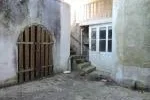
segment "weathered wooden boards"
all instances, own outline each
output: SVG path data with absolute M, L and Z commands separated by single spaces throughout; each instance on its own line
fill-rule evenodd
M 43 28 L 39 26 L 30 26 L 32 27 L 25 28 L 24 32 L 20 34 L 18 41 L 18 76 L 18 82 L 20 83 L 28 81 L 37 79 L 43 77 L 51 75 L 53 71 L 53 59 L 52 46 L 53 42 L 52 37 L 50 33 L 48 33 L 48 31 Z

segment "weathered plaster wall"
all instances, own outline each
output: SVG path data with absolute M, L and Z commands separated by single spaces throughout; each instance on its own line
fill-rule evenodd
M 116 36 L 117 41 L 116 42 L 117 46 L 116 51 L 116 58 L 117 56 L 116 63 L 116 70 L 114 73 L 116 78 L 119 80 L 127 79 L 138 80 L 148 85 L 150 84 L 150 38 L 150 13 L 149 15 L 150 7 L 150 1 L 148 0 L 114 0 L 113 2 L 114 6 L 113 11 L 113 24 L 114 32 Z
M 66 24 L 64 25 L 68 26 L 71 24 L 69 22 L 69 10 L 66 10 L 66 11 L 67 15 L 64 15 L 61 6 L 67 6 L 67 8 L 65 9 L 69 9 L 68 5 L 66 5 L 63 3 L 56 0 L 7 0 L 0 0 L 0 81 L 1 83 L 6 82 L 6 80 L 13 78 L 16 82 L 15 76 L 16 78 L 17 68 L 17 44 L 16 46 L 17 39 L 19 35 L 24 29 L 27 26 L 34 24 L 38 24 L 42 25 L 48 29 L 54 37 L 54 41 L 55 41 L 53 48 L 54 54 L 53 52 L 54 60 L 54 69 L 57 69 L 57 71 L 60 71 L 56 68 L 62 64 L 64 70 L 68 69 L 67 68 L 67 65 L 65 60 L 62 61 L 63 56 L 64 56 L 64 59 L 67 57 L 62 55 L 60 60 L 60 56 L 61 52 L 60 53 L 61 43 L 59 42 L 64 42 L 61 37 L 61 32 L 63 32 L 64 27 L 60 26 Z M 68 18 L 68 19 L 65 20 L 68 22 L 61 21 L 61 17 L 66 18 L 64 17 Z M 65 29 L 66 35 L 67 36 L 69 32 L 69 30 Z M 69 50 L 67 49 L 68 50 L 64 53 L 69 55 Z M 69 41 L 69 37 L 66 37 L 68 41 L 66 42 L 70 42 Z M 64 33 L 63 37 L 65 37 Z M 64 64 L 63 61 L 65 62 Z M 60 64 L 61 61 L 62 63 Z
M 71 17 L 70 12 L 70 6 L 67 4 L 63 3 L 62 5 L 61 3 L 61 32 L 60 47 L 60 67 L 62 67 L 58 69 L 61 70 L 59 69 L 64 70 L 69 70 L 68 66 L 69 67 L 68 63 L 69 64 L 70 48 L 70 41 L 71 25 L 71 21 L 70 17 L 71 19 L 70 15 Z

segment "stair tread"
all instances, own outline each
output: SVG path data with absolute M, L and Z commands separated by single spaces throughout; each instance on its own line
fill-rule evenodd
M 89 63 L 91 62 L 86 62 L 82 63 L 77 65 L 80 65 L 91 64 Z
M 82 69 L 87 67 L 90 66 L 91 63 L 89 62 L 83 62 L 85 63 L 80 63 L 76 66 L 80 69 Z

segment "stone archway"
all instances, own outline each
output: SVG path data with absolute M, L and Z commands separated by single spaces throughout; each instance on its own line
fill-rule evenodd
M 24 31 L 19 35 L 17 43 L 18 45 L 18 83 L 20 83 L 37 79 L 51 75 L 52 75 L 53 71 L 53 54 L 52 49 L 53 41 L 52 36 L 48 31 L 48 30 L 43 27 L 39 25 L 32 25 L 34 26 L 26 27 Z

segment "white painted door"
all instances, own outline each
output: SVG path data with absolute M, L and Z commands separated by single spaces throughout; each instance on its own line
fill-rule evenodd
M 112 27 L 111 22 L 110 24 L 94 25 L 89 27 L 89 38 L 90 42 L 89 40 L 90 45 L 89 58 L 93 65 L 106 69 L 109 69 L 110 65 L 111 67 L 112 58 L 113 60 L 112 55 L 112 34 L 113 36 L 112 31 Z

